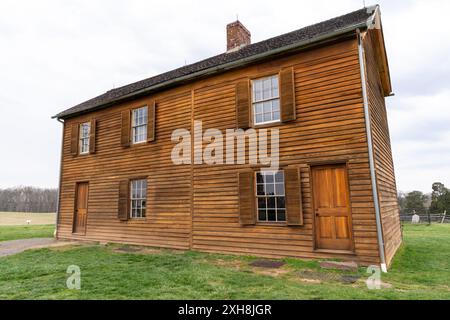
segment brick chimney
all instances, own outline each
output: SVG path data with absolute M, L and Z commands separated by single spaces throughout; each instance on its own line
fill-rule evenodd
M 234 22 L 227 25 L 227 52 L 232 51 L 238 50 L 243 47 L 247 45 L 251 44 L 251 34 L 239 20 Z

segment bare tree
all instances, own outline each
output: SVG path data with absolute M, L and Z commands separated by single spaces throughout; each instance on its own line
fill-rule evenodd
M 57 200 L 57 189 L 48 189 L 32 187 L 26 187 L 23 186 L 19 187 L 4 189 L 0 189 L 0 211 L 13 212 L 35 212 L 39 213 L 48 212 L 56 212 Z

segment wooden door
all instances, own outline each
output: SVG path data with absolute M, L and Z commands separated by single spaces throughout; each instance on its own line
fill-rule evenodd
M 86 231 L 87 217 L 88 201 L 88 197 L 89 187 L 88 183 L 78 183 L 76 189 L 75 209 L 74 214 L 73 233 L 77 233 L 84 234 Z
M 353 250 L 353 242 L 350 205 L 347 175 L 347 170 L 345 165 L 328 165 L 312 167 L 313 191 L 315 218 L 315 231 L 316 249 L 343 250 Z

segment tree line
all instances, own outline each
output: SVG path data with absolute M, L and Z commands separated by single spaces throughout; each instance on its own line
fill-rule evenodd
M 399 192 L 398 197 L 398 202 L 400 207 L 401 213 L 406 214 L 412 214 L 414 211 L 418 214 L 425 214 L 428 209 L 430 213 L 435 214 L 439 214 L 445 211 L 450 215 L 450 189 L 446 188 L 444 184 L 440 182 L 437 182 L 432 184 L 432 192 L 427 194 L 420 191 L 414 191 L 407 193 Z
M 50 189 L 31 187 L 16 187 L 14 188 L 0 189 L 0 212 L 26 212 L 45 213 L 56 212 L 57 204 L 57 189 Z

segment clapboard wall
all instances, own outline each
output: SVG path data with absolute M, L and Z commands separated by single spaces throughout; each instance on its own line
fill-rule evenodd
M 374 158 L 382 224 L 383 235 L 387 264 L 391 263 L 395 253 L 402 242 L 401 226 L 397 196 L 397 191 L 389 130 L 387 114 L 384 95 L 377 63 L 377 56 L 375 50 L 375 42 L 379 40 L 379 30 L 376 29 L 366 32 L 363 42 L 365 51 L 365 60 L 367 80 L 367 86 L 374 154 Z
M 77 238 L 103 241 L 124 242 L 134 244 L 148 244 L 153 246 L 185 249 L 189 248 L 189 241 L 191 225 L 190 207 L 191 191 L 191 169 L 189 165 L 175 166 L 171 160 L 171 151 L 172 147 L 171 136 L 173 130 L 184 127 L 190 128 L 191 110 L 191 90 L 176 90 L 160 96 L 153 96 L 65 121 L 60 213 L 58 231 L 58 236 L 62 238 Z M 121 112 L 131 107 L 138 107 L 152 102 L 156 97 L 158 101 L 158 109 L 156 120 L 157 143 L 151 143 L 125 148 L 121 147 Z M 148 215 L 146 220 L 137 220 L 119 221 L 118 210 L 119 181 L 135 177 L 148 177 Z M 70 128 L 73 123 L 87 121 L 94 117 L 97 123 L 96 138 L 96 154 L 72 156 L 70 152 Z M 73 235 L 72 228 L 76 182 L 89 181 L 88 213 L 86 235 Z
M 357 42 L 356 36 L 347 40 L 224 73 L 149 96 L 113 106 L 65 121 L 60 212 L 58 226 L 58 237 L 149 245 L 153 246 L 272 257 L 327 258 L 338 258 L 367 264 L 379 262 L 375 216 L 370 177 Z M 242 226 L 239 222 L 237 173 L 251 167 L 248 165 L 173 165 L 170 154 L 174 144 L 170 138 L 173 130 L 183 128 L 193 131 L 194 120 L 202 120 L 204 130 L 214 128 L 223 131 L 236 128 L 235 86 L 239 81 L 280 72 L 287 67 L 293 68 L 295 82 L 296 120 L 276 126 L 280 131 L 280 157 L 282 168 L 300 168 L 304 225 L 296 227 L 264 225 Z M 321 163 L 347 163 L 348 171 L 354 242 L 354 254 L 314 251 L 313 220 L 310 177 L 310 166 Z M 156 138 L 154 142 L 124 149 L 120 145 L 121 123 L 121 111 L 156 102 Z M 149 180 L 147 219 L 122 221 L 117 218 L 120 180 L 143 176 Z M 70 154 L 70 128 L 72 124 L 93 119 L 97 120 L 96 154 L 75 157 Z M 76 182 L 90 182 L 86 235 L 81 236 L 72 234 L 75 188 Z

